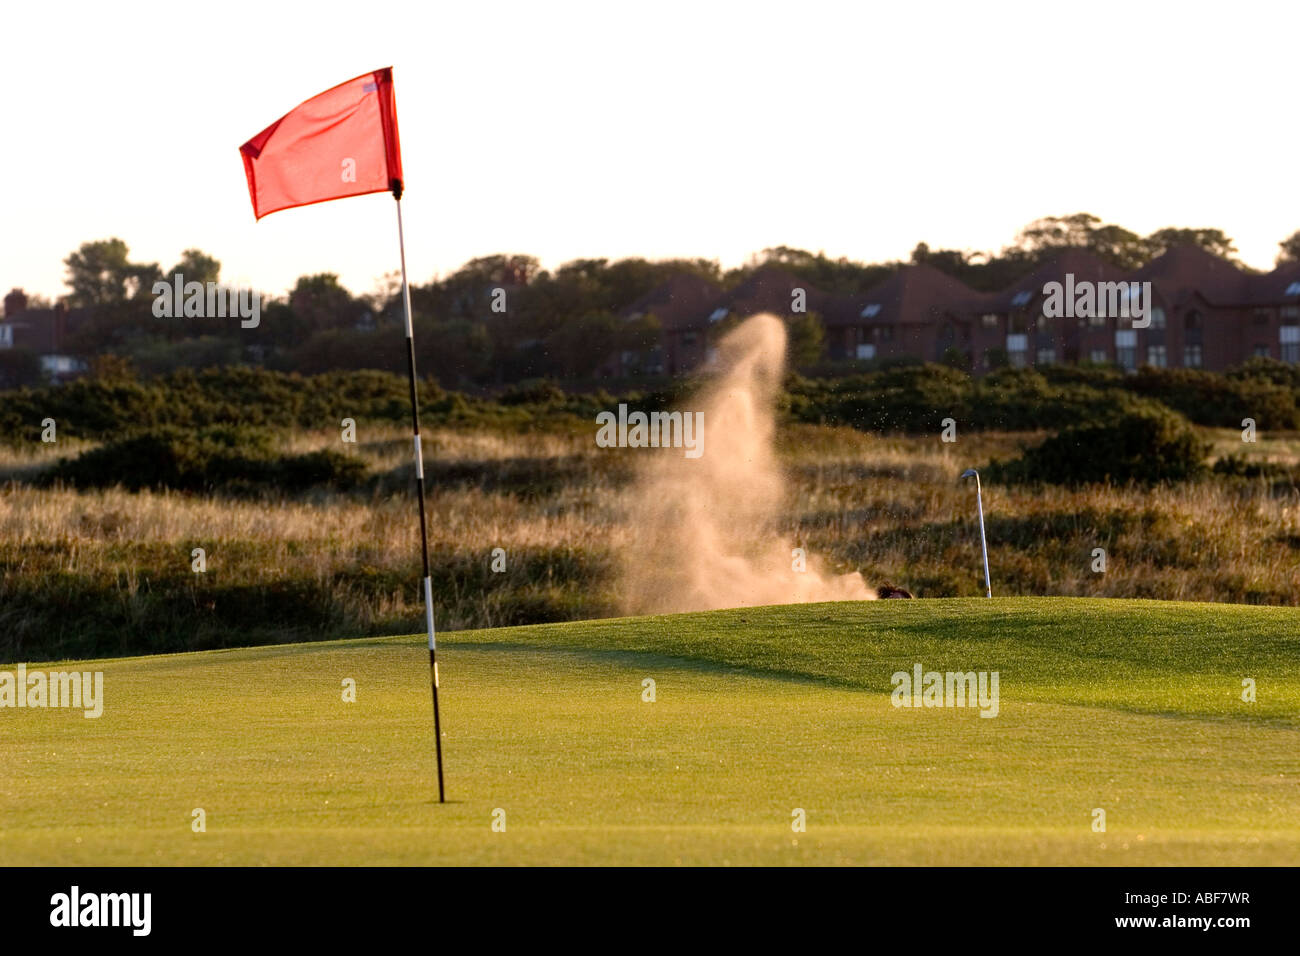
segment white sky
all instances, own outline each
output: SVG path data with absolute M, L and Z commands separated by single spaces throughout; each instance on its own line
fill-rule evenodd
M 920 239 L 935 247 L 998 249 L 1036 216 L 1086 211 L 1144 233 L 1166 225 L 1223 227 L 1251 265 L 1271 269 L 1278 241 L 1300 227 L 1300 128 L 1296 108 L 1300 5 L 1291 2 L 1062 4 L 865 2 L 421 3 L 262 3 L 160 4 L 5 4 L 0 28 L 0 291 L 18 286 L 50 296 L 64 293 L 62 260 L 83 241 L 119 235 L 137 260 L 169 265 L 194 245 L 222 260 L 224 279 L 279 295 L 301 274 L 333 270 L 358 294 L 398 263 L 392 199 L 381 194 L 281 212 L 254 223 L 238 146 L 302 100 L 367 70 L 393 65 L 407 186 L 404 210 L 412 282 L 448 272 L 472 257 L 501 251 L 537 254 L 548 268 L 584 256 L 704 256 L 732 266 L 766 245 L 787 244 L 870 262 L 905 257 Z

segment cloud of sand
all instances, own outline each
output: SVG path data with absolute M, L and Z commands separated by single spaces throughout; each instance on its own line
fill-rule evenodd
M 626 613 L 663 613 L 758 605 L 875 598 L 859 573 L 836 575 L 825 572 L 810 554 L 804 572 L 793 570 L 795 543 L 782 538 L 779 525 L 786 498 L 786 479 L 774 449 L 776 403 L 783 375 L 787 333 L 781 319 L 765 314 L 748 319 L 719 342 L 715 375 L 683 411 L 703 411 L 703 452 L 697 459 L 686 458 L 680 449 L 662 448 L 638 452 L 646 457 L 629 494 L 628 523 L 617 554 L 620 571 L 619 591 Z

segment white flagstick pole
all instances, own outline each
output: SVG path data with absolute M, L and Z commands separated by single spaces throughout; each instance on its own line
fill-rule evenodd
M 991 588 L 985 531 L 984 518 L 982 506 L 982 491 L 979 475 L 977 469 L 969 469 L 962 474 L 961 478 L 975 477 L 977 489 L 977 506 L 980 528 L 983 563 L 986 585 L 986 598 L 991 598 Z
M 439 803 L 445 802 L 438 694 L 439 684 L 434 623 L 425 508 L 424 474 L 419 419 L 417 384 L 412 319 L 405 255 L 399 184 L 393 189 L 396 202 L 401 256 L 402 286 L 412 419 L 417 495 L 420 524 L 423 570 L 423 590 L 427 625 L 438 779 Z

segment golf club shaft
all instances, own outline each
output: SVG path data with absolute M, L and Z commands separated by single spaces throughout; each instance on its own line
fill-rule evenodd
M 991 599 L 991 588 L 983 510 L 982 505 L 982 493 L 979 476 L 976 474 L 977 488 L 977 508 L 979 517 L 983 563 L 986 585 L 986 597 Z

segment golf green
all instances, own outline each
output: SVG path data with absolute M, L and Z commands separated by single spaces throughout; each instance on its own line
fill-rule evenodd
M 0 747 L 8 766 L 0 782 L 0 865 L 124 864 L 1293 864 L 1300 861 L 1300 609 L 1085 599 L 966 599 L 799 605 L 465 632 L 441 636 L 439 653 L 448 804 L 437 805 L 427 651 L 420 637 L 371 639 L 64 664 L 28 664 L 28 671 L 90 670 L 104 673 L 102 717 L 62 708 L 0 708 Z M 897 707 L 892 674 L 922 671 L 999 674 L 996 717 L 982 717 L 980 707 Z M 346 681 L 355 681 L 355 702 L 344 701 Z

